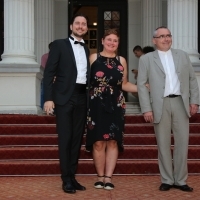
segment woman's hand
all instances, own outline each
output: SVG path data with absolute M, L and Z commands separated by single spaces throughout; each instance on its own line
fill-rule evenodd
M 147 82 L 145 85 L 148 89 L 150 92 L 150 86 Z
M 47 115 L 53 115 L 54 109 L 55 106 L 53 101 L 46 101 L 44 104 L 44 111 L 45 111 Z

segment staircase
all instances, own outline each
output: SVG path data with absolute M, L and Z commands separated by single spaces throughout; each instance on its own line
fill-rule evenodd
M 8 115 L 0 114 L 0 176 L 14 176 L 55 175 L 60 174 L 58 156 L 57 137 L 55 123 L 55 117 L 48 116 L 26 115 Z M 131 175 L 138 174 L 151 175 L 159 174 L 157 155 L 156 141 L 152 124 L 146 123 L 141 115 L 126 115 L 126 122 L 124 139 L 125 149 L 123 153 L 119 153 L 119 157 L 114 174 Z M 197 114 L 190 119 L 190 141 L 188 159 L 188 168 L 190 174 L 200 174 L 200 114 Z M 84 151 L 85 135 L 83 138 L 83 143 L 81 150 L 77 174 L 96 174 L 92 159 L 92 154 Z M 173 142 L 173 136 L 172 138 L 172 144 Z

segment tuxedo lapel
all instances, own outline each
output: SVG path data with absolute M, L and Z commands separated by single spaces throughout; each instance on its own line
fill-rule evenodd
M 87 78 L 89 82 L 90 74 L 90 69 L 89 56 L 89 50 L 87 46 L 85 45 L 84 44 L 85 55 L 86 53 L 87 67 Z
M 67 48 L 68 50 L 71 55 L 71 57 L 76 67 L 76 63 L 74 54 L 71 44 L 69 40 L 69 38 L 67 38 L 66 41 Z

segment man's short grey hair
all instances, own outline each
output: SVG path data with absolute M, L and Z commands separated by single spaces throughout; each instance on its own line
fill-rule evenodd
M 159 26 L 161 27 L 157 27 L 153 33 L 153 37 L 156 37 L 157 35 L 157 30 L 162 29 L 167 29 L 171 32 L 170 33 L 172 32 L 165 26 Z

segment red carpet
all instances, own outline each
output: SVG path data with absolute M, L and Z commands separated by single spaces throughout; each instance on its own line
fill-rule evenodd
M 6 115 L 2 114 L 0 117 L 0 175 L 43 175 L 60 174 L 58 158 L 57 137 L 55 125 L 55 117 L 31 115 Z M 126 120 L 125 133 L 124 137 L 125 151 L 119 154 L 119 157 L 114 174 L 159 174 L 157 159 L 157 152 L 156 141 L 152 124 L 146 123 L 141 115 L 127 115 Z M 190 141 L 188 159 L 189 174 L 196 174 L 200 173 L 200 114 L 197 114 L 190 119 Z M 85 137 L 83 137 L 83 145 L 80 154 L 78 174 L 96 174 L 92 159 L 91 153 L 84 152 Z M 173 136 L 172 138 L 172 145 L 173 143 Z

